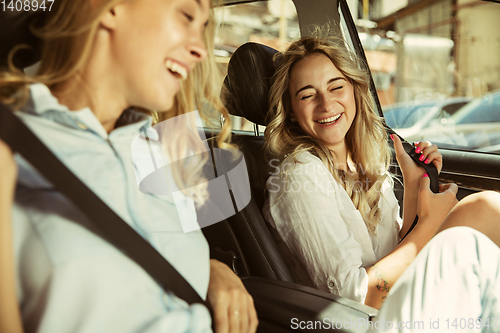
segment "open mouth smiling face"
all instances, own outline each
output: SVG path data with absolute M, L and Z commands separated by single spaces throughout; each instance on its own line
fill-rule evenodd
M 188 73 L 188 69 L 184 66 L 170 59 L 169 59 L 165 62 L 165 66 L 170 73 L 171 73 L 178 78 L 182 80 L 183 80 L 187 79 Z
M 318 120 L 314 121 L 322 125 L 331 125 L 336 124 L 338 120 L 342 117 L 343 113 L 344 112 L 340 113 L 339 113 L 334 116 Z
M 351 125 L 356 113 L 356 108 L 352 84 L 347 80 L 326 55 L 318 53 L 309 56 L 295 64 L 292 68 L 290 75 L 290 91 L 293 114 L 302 130 L 321 141 L 330 149 L 334 151 L 341 145 L 345 145 L 345 136 Z

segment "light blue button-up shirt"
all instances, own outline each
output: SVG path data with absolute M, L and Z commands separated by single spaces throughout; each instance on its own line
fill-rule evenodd
M 16 155 L 19 168 L 18 185 L 13 213 L 14 247 L 17 264 L 18 293 L 26 332 L 210 332 L 211 320 L 208 310 L 200 304 L 189 306 L 182 300 L 164 291 L 142 268 L 94 233 L 94 229 L 83 214 L 23 159 Z M 108 134 L 89 108 L 72 112 L 59 103 L 44 84 L 30 85 L 31 96 L 26 106 L 16 113 L 55 154 L 67 166 L 109 206 L 147 240 L 178 270 L 204 299 L 206 295 L 209 279 L 209 254 L 208 245 L 200 230 L 187 233 L 183 232 L 175 202 L 171 196 L 159 197 L 140 193 L 134 174 L 135 167 L 131 157 L 131 141 L 144 129 L 151 125 L 151 118 L 130 109 L 124 114 L 126 126 L 120 127 Z M 194 210 L 193 202 L 187 197 L 183 207 Z

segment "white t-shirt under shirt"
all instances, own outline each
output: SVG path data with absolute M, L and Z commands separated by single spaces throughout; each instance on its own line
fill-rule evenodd
M 286 261 L 288 262 L 297 282 L 364 303 L 368 286 L 368 277 L 365 267 L 369 267 L 389 253 L 399 243 L 399 231 L 403 223 L 399 215 L 399 206 L 389 182 L 385 181 L 382 186 L 382 196 L 379 202 L 382 217 L 374 233 L 369 232 L 365 223 L 346 191 L 334 178 L 320 159 L 308 152 L 299 152 L 295 157 L 299 164 L 290 156 L 280 165 L 275 167 L 275 171 L 267 182 L 268 198 L 264 206 L 264 215 L 268 222 L 274 227 L 284 243 L 281 247 Z

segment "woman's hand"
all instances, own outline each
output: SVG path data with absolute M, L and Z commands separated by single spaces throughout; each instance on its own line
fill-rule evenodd
M 434 234 L 451 210 L 458 202 L 456 195 L 459 187 L 453 183 L 439 185 L 439 193 L 434 194 L 430 189 L 430 180 L 427 175 L 420 180 L 420 188 L 418 196 L 417 213 L 419 217 L 419 221 L 431 221 L 436 230 L 432 233 Z
M 252 298 L 245 288 L 241 281 L 228 266 L 216 260 L 210 259 L 210 280 L 207 298 L 214 312 L 213 317 L 216 333 L 234 333 L 238 332 L 245 333 L 252 333 L 256 331 L 258 323 L 257 315 Z
M 417 181 L 425 174 L 425 170 L 422 167 L 418 166 L 406 152 L 403 147 L 401 140 L 397 135 L 390 135 L 394 142 L 394 146 L 396 153 L 396 158 L 403 174 L 403 179 Z M 437 146 L 427 141 L 423 141 L 415 143 L 415 149 L 417 153 L 420 153 L 420 160 L 427 164 L 433 163 L 437 169 L 439 175 L 442 168 L 442 156 L 439 152 Z

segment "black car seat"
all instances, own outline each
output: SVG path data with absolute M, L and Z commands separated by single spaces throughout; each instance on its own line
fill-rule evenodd
M 268 177 L 269 166 L 263 148 L 264 140 L 262 136 L 241 135 L 233 134 L 232 141 L 244 155 L 249 177 L 251 192 L 251 199 L 249 204 L 243 209 L 226 220 L 240 247 L 250 275 L 291 282 L 295 282 L 287 264 L 282 256 L 270 229 L 262 216 L 262 209 L 265 199 L 265 183 Z M 246 43 L 238 48 L 233 55 L 228 65 L 228 73 L 224 81 L 222 96 L 224 103 L 230 114 L 244 117 L 255 124 L 266 125 L 265 119 L 268 109 L 268 100 L 269 84 L 274 72 L 273 56 L 277 51 L 264 45 L 253 43 Z

